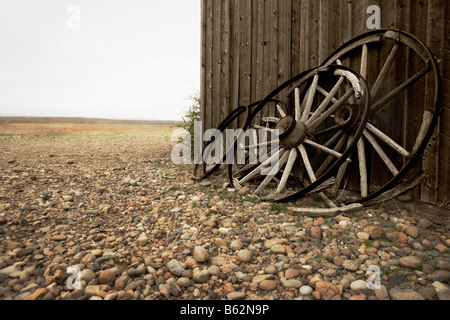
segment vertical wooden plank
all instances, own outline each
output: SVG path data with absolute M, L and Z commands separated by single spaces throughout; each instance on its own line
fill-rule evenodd
M 313 68 L 318 67 L 321 62 L 322 62 L 319 58 L 320 44 L 321 40 L 320 39 L 321 34 L 320 27 L 320 11 L 321 7 L 319 1 L 311 1 L 309 9 L 310 11 L 309 15 L 310 23 L 309 51 L 309 68 Z
M 300 61 L 299 65 L 301 72 L 308 69 L 308 53 L 309 19 L 308 13 L 309 13 L 308 6 L 309 8 L 309 0 L 301 0 L 301 7 L 300 30 L 300 40 L 299 61 Z
M 205 110 L 205 114 L 203 118 L 203 126 L 202 128 L 204 131 L 212 127 L 213 101 L 214 90 L 213 89 L 213 66 L 214 62 L 213 49 L 214 45 L 213 36 L 213 0 L 206 0 L 206 51 L 206 93 Z
M 206 97 L 207 93 L 206 74 L 207 45 L 206 41 L 207 25 L 207 12 L 206 8 L 207 4 L 207 0 L 202 0 L 201 3 L 201 63 L 200 86 L 200 108 L 201 120 L 204 121 L 206 114 Z
M 215 127 L 231 112 L 230 99 L 230 31 L 230 0 L 221 0 L 220 15 L 221 26 L 220 27 L 221 31 L 220 36 L 221 47 L 220 64 L 220 117 L 217 121 Z
M 210 115 L 211 119 L 210 128 L 216 127 L 216 123 L 218 122 L 221 115 L 221 103 L 220 99 L 221 85 L 220 81 L 221 63 L 221 23 L 221 12 L 222 0 L 217 1 L 212 1 L 213 13 L 213 27 L 212 36 L 214 43 L 212 48 L 213 58 L 212 83 L 212 103 Z
M 292 0 L 292 14 L 291 37 L 291 63 L 290 72 L 293 77 L 301 72 L 300 65 L 300 49 L 301 43 L 300 39 L 301 35 L 301 1 Z
M 329 19 L 329 11 L 330 1 L 320 0 L 319 3 L 319 19 L 318 23 L 319 33 L 318 64 L 321 64 L 325 59 L 333 51 L 329 51 L 328 47 L 329 41 L 328 26 L 331 21 Z
M 239 20 L 239 52 L 240 56 L 239 63 L 239 67 L 240 71 L 239 76 L 239 105 L 247 106 L 252 103 L 251 90 L 251 80 L 253 60 L 252 59 L 252 37 L 254 26 L 252 22 L 252 5 L 251 1 L 245 1 L 237 0 L 239 8 L 240 19 Z M 245 117 L 244 115 L 240 118 L 239 125 L 242 126 Z
M 268 87 L 265 89 L 264 96 L 265 97 L 277 87 L 278 87 L 278 69 L 280 61 L 278 54 L 279 34 L 279 10 L 278 6 L 279 4 L 279 0 L 271 0 L 270 2 L 271 6 L 270 11 L 270 39 L 268 40 L 269 48 L 268 66 L 270 70 L 269 72 Z M 267 111 L 269 116 L 275 116 L 275 112 L 274 108 L 269 107 Z
M 229 99 L 230 107 L 230 112 L 239 106 L 239 88 L 240 70 L 239 66 L 240 62 L 240 33 L 239 31 L 240 21 L 239 0 L 231 0 L 230 3 L 230 41 L 229 45 L 230 49 L 230 75 L 229 79 L 230 83 L 229 85 L 230 89 L 230 101 Z M 237 129 L 238 125 L 238 121 L 234 121 L 231 128 Z
M 422 167 L 427 176 L 422 183 L 421 196 L 421 200 L 424 202 L 437 203 L 438 193 L 439 165 L 439 120 L 438 123 L 430 141 L 426 149 Z M 429 0 L 428 3 L 427 28 L 427 44 L 431 51 L 437 56 L 441 55 L 443 51 L 444 25 L 444 0 Z M 426 108 L 432 107 L 434 81 L 431 77 L 427 77 L 426 82 L 427 87 L 426 104 Z
M 263 88 L 264 66 L 264 28 L 265 6 L 265 0 L 258 0 L 257 13 L 257 33 L 256 64 L 256 99 L 254 100 L 259 100 L 263 99 Z M 260 113 L 255 118 L 255 123 L 260 123 Z

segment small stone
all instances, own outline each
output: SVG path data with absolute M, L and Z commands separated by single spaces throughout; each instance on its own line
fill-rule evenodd
M 270 251 L 273 253 L 280 254 L 284 254 L 286 253 L 285 246 L 280 244 L 276 245 L 275 245 L 271 247 Z
M 319 218 L 317 219 L 313 222 L 313 226 L 320 226 L 326 223 L 325 219 L 323 218 Z
M 414 226 L 409 226 L 411 227 L 406 228 L 404 232 L 405 232 L 405 234 L 415 239 L 419 237 L 419 228 Z
M 240 250 L 237 254 L 237 260 L 243 262 L 250 262 L 252 258 L 252 253 L 251 251 L 247 249 L 242 249 L 244 250 Z
M 218 276 L 220 272 L 220 268 L 218 266 L 214 266 L 214 265 L 208 268 L 208 273 L 212 276 Z
M 330 299 L 340 294 L 340 290 L 339 289 L 336 285 L 332 283 L 327 281 L 319 280 L 315 285 L 316 291 L 320 293 L 320 296 L 324 299 Z
M 207 270 L 203 270 L 195 269 L 193 273 L 193 280 L 198 283 L 204 283 L 208 281 L 210 276 L 209 272 Z
M 418 223 L 418 227 L 422 229 L 427 229 L 431 227 L 432 226 L 432 222 L 430 220 L 423 218 L 421 219 L 420 219 Z
M 91 253 L 92 254 L 96 256 L 97 257 L 99 257 L 103 255 L 104 251 L 100 249 L 94 249 L 96 250 L 92 250 Z
M 357 235 L 358 238 L 362 240 L 369 240 L 370 238 L 370 234 L 366 232 L 358 232 Z
M 444 283 L 448 281 L 450 278 L 450 271 L 444 270 L 437 270 L 427 276 L 428 278 L 433 281 L 444 282 Z
M 182 294 L 182 290 L 181 289 L 178 285 L 179 284 L 174 283 L 170 283 L 169 286 L 169 292 L 170 292 L 172 296 L 177 297 L 181 295 Z
M 436 292 L 439 299 L 440 300 L 450 300 L 450 286 L 449 286 L 437 281 L 436 281 L 432 284 L 435 289 Z
M 101 272 L 98 278 L 98 283 L 101 284 L 106 284 L 115 281 L 116 277 L 114 270 L 110 269 L 108 269 Z
M 296 269 L 290 268 L 285 271 L 285 278 L 289 280 L 290 279 L 297 277 L 299 275 L 300 271 Z
M 148 241 L 148 238 L 146 236 L 142 236 L 138 238 L 137 241 L 138 245 L 143 246 L 147 245 Z
M 230 245 L 230 249 L 234 251 L 237 251 L 242 249 L 243 245 L 242 241 L 238 239 L 237 240 L 233 240 Z
M 378 300 L 389 300 L 389 295 L 385 286 L 381 285 L 380 287 L 374 289 L 375 294 Z
M 185 277 L 182 277 L 178 279 L 176 283 L 181 287 L 184 287 L 185 288 L 190 286 L 191 285 L 191 281 L 190 279 Z
M 351 260 L 346 260 L 342 265 L 343 268 L 349 271 L 353 271 L 354 272 L 358 270 L 360 266 L 360 265 L 357 261 Z
M 204 247 L 200 246 L 196 246 L 194 249 L 193 256 L 196 261 L 201 263 L 206 261 L 209 260 L 210 256 L 208 252 Z
M 264 280 L 259 283 L 259 288 L 262 290 L 267 291 L 271 291 L 275 290 L 278 286 L 279 282 L 275 280 Z
M 437 244 L 434 248 L 440 252 L 443 253 L 448 249 L 445 245 L 441 244 Z
M 421 259 L 415 256 L 407 256 L 409 257 L 404 257 L 399 259 L 399 264 L 404 267 L 414 269 L 416 269 L 421 266 L 422 262 Z
M 303 286 L 299 289 L 300 294 L 304 296 L 308 296 L 312 294 L 313 290 L 310 286 L 305 285 Z
M 357 281 L 353 281 L 350 285 L 351 290 L 363 290 L 368 288 L 367 283 L 366 281 L 362 280 L 355 280 Z
M 88 283 L 94 279 L 95 277 L 95 272 L 90 269 L 85 269 L 80 272 L 80 280 L 82 281 L 86 281 Z
M 56 235 L 51 238 L 52 240 L 57 241 L 63 241 L 67 239 L 67 236 L 63 234 L 58 234 L 60 235 Z
M 283 244 L 288 241 L 286 240 L 288 239 L 278 238 L 274 238 L 265 241 L 264 246 L 267 249 L 269 249 L 273 246 L 279 244 Z
M 408 237 L 405 233 L 396 231 L 392 232 L 392 233 L 399 242 L 404 243 L 408 242 Z
M 374 240 L 382 237 L 383 233 L 383 229 L 381 227 L 375 226 L 369 226 L 365 228 L 364 231 L 368 233 L 370 237 L 370 239 L 372 239 Z
M 394 288 L 390 290 L 389 294 L 391 299 L 394 300 L 425 300 L 425 298 L 416 292 L 410 289 L 404 289 Z
M 299 288 L 304 284 L 299 280 L 292 279 L 288 280 L 287 280 L 284 278 L 281 279 L 281 284 L 282 284 L 284 288 Z
M 450 271 L 450 261 L 440 260 L 438 261 L 437 262 L 437 267 L 442 270 L 445 270 Z
M 48 291 L 47 288 L 38 288 L 36 291 L 24 298 L 24 300 L 37 300 L 45 295 L 47 292 Z
M 246 293 L 244 292 L 231 292 L 227 294 L 227 299 L 230 300 L 244 300 L 246 297 Z
M 311 237 L 318 239 L 321 239 L 322 235 L 322 229 L 319 227 L 312 227 L 311 230 Z
M 253 283 L 259 284 L 261 281 L 268 280 L 274 280 L 274 276 L 269 274 L 264 274 L 262 275 L 257 275 L 253 277 L 252 282 Z
M 181 276 L 184 270 L 185 270 L 177 260 L 173 259 L 167 263 L 167 266 L 169 270 L 173 275 L 177 276 Z
M 238 192 L 239 195 L 244 196 L 248 195 L 250 192 L 251 191 L 249 187 L 247 186 L 245 186 L 241 188 Z
M 117 295 L 116 300 L 131 300 L 133 296 L 132 295 L 130 292 L 126 291 L 119 291 Z

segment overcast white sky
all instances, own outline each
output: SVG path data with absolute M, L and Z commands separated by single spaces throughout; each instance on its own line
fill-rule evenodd
M 21 116 L 69 116 L 128 119 L 179 120 L 189 105 L 185 98 L 200 89 L 200 0 L 0 0 L 0 115 Z

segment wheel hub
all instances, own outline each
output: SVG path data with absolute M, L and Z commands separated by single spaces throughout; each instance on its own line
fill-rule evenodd
M 275 129 L 279 130 L 280 145 L 285 148 L 295 148 L 303 142 L 307 132 L 307 127 L 303 122 L 297 121 L 291 116 L 286 116 L 279 121 L 276 125 Z
M 360 118 L 362 111 L 361 106 L 354 104 L 352 105 L 343 105 L 336 111 L 334 120 L 337 125 L 340 126 L 342 131 L 347 132 L 357 127 L 357 124 Z

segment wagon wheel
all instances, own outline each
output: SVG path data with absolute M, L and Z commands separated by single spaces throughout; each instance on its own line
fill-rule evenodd
M 435 58 L 424 43 L 412 35 L 402 31 L 390 30 L 379 30 L 364 34 L 343 45 L 327 58 L 322 65 L 343 64 L 358 70 L 369 86 L 372 102 L 369 119 L 365 126 L 362 137 L 358 140 L 356 154 L 352 155 L 355 170 L 359 169 L 359 182 L 348 174 L 348 163 L 343 164 L 336 175 L 335 194 L 340 190 L 352 189 L 358 193 L 357 197 L 345 203 L 369 201 L 395 186 L 422 159 L 422 155 L 436 125 L 438 116 L 440 84 L 439 70 Z M 415 114 L 409 105 L 423 101 L 423 110 Z M 384 123 L 387 119 L 395 119 L 396 123 Z
M 309 70 L 289 80 L 277 88 L 252 110 L 243 128 L 247 134 L 252 122 L 268 105 L 271 99 L 284 97 L 290 107 L 288 114 L 281 114 L 281 118 L 273 118 L 271 122 L 276 122 L 274 130 L 255 126 L 261 130 L 269 130 L 274 135 L 272 140 L 275 144 L 265 157 L 252 166 L 248 164 L 244 169 L 238 170 L 229 165 L 229 174 L 230 184 L 237 189 L 250 182 L 257 181 L 255 193 L 264 199 L 276 201 L 288 201 L 297 199 L 318 187 L 331 176 L 333 170 L 348 160 L 348 156 L 362 134 L 370 109 L 370 94 L 363 78 L 346 66 L 332 65 Z M 335 206 L 325 195 L 320 193 L 330 206 Z M 350 87 L 344 93 L 340 89 L 347 85 Z M 355 100 L 353 104 L 348 103 L 351 96 Z M 265 142 L 259 141 L 259 146 Z M 329 155 L 330 159 L 324 164 Z
M 215 146 L 215 144 L 219 142 L 219 140 L 214 138 L 206 144 L 202 150 L 201 155 L 201 159 L 196 159 L 196 163 L 194 167 L 194 178 L 200 180 L 206 179 L 219 169 L 223 161 L 225 161 L 225 156 L 222 162 L 212 164 L 211 162 L 208 166 L 208 163 L 204 161 L 205 157 L 211 153 Z M 245 106 L 240 106 L 231 112 L 219 125 L 216 129 L 221 134 L 237 119 L 244 113 L 248 118 L 249 111 L 249 107 Z M 199 177 L 198 175 L 198 171 L 201 166 L 202 168 L 203 175 Z
M 255 108 L 261 101 L 258 101 L 253 103 L 248 106 L 241 106 L 233 110 L 219 125 L 216 129 L 216 135 L 208 142 L 206 144 L 202 150 L 201 155 L 201 159 L 196 161 L 194 168 L 194 178 L 199 180 L 203 180 L 208 178 L 218 170 L 222 165 L 226 163 L 226 152 L 221 161 L 215 163 L 209 163 L 205 160 L 211 153 L 215 148 L 217 143 L 221 143 L 224 141 L 219 139 L 215 139 L 219 133 L 223 136 L 226 129 L 228 129 L 233 122 L 243 115 L 245 116 L 244 124 L 247 119 L 251 110 Z M 271 100 L 268 102 L 273 102 L 277 104 L 280 111 L 285 112 L 285 108 L 280 101 L 276 100 Z M 200 166 L 202 169 L 202 174 L 199 178 L 198 173 Z

